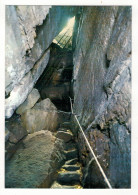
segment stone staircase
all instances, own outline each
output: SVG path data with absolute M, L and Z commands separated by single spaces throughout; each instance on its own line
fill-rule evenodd
M 81 182 L 82 174 L 81 169 L 81 165 L 78 160 L 78 151 L 77 146 L 75 142 L 74 137 L 70 129 L 70 124 L 69 122 L 66 122 L 62 123 L 56 134 L 56 137 L 63 140 L 65 143 L 65 154 L 66 158 L 65 163 L 60 169 L 58 172 L 56 180 L 52 185 L 51 188 L 54 189 L 82 189 Z

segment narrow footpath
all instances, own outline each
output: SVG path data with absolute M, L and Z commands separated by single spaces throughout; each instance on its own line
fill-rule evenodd
M 58 170 L 58 174 L 56 179 L 53 183 L 51 187 L 53 189 L 82 189 L 81 181 L 82 177 L 82 173 L 81 166 L 80 162 L 79 162 L 77 145 L 75 142 L 74 136 L 72 132 L 71 131 L 71 126 L 70 122 L 65 122 L 61 124 L 59 129 L 57 130 L 56 137 L 63 140 L 65 143 L 65 151 L 66 159 L 64 165 Z

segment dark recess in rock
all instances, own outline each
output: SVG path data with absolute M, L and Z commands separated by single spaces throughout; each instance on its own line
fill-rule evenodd
M 110 61 L 112 60 L 108 60 L 107 55 L 106 53 L 105 57 L 106 61 L 106 66 L 108 69 L 110 65 Z
M 69 97 L 72 97 L 72 83 L 71 83 L 73 68 L 73 56 L 72 51 L 68 51 L 67 49 L 63 49 L 54 43 L 52 43 L 50 47 L 50 51 L 51 55 L 50 56 L 49 62 L 46 68 L 41 76 L 35 86 L 39 91 L 42 99 L 48 98 L 52 99 L 51 100 L 56 106 L 59 110 L 68 111 L 70 111 L 70 102 Z

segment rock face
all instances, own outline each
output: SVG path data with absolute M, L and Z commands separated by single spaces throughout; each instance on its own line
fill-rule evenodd
M 36 131 L 38 131 L 42 129 L 47 129 L 53 131 L 55 131 L 58 126 L 58 115 L 56 107 L 52 103 L 49 98 L 46 99 L 36 104 L 35 105 L 32 109 L 28 109 L 26 112 L 21 115 L 21 119 L 25 128 L 28 132 L 28 133 L 32 133 Z
M 130 188 L 131 164 L 131 156 L 130 152 L 131 136 L 131 126 L 130 122 L 131 112 L 131 38 L 131 7 L 128 6 L 124 7 L 102 7 L 81 7 L 81 14 L 77 16 L 74 41 L 74 71 L 73 75 L 74 83 L 74 112 L 79 115 L 79 120 L 85 131 L 90 143 L 95 150 L 95 153 L 99 156 L 99 160 L 111 182 L 112 186 L 116 188 Z M 101 175 L 96 174 L 97 164 L 91 163 L 87 170 L 87 174 L 86 185 L 90 187 L 104 186 L 105 184 L 101 180 Z M 78 141 L 82 157 L 84 152 L 83 162 L 85 166 L 90 162 L 90 158 L 81 134 L 79 132 Z M 94 177 L 96 182 L 94 184 Z
M 68 7 L 55 6 L 50 9 L 51 6 L 6 6 L 6 66 L 6 98 L 6 115 L 5 113 L 6 118 L 10 118 L 17 107 L 24 102 L 28 95 L 31 91 L 36 82 L 44 70 L 48 62 L 49 58 L 49 52 L 48 48 L 54 38 L 62 29 L 65 25 L 68 18 L 74 14 L 74 8 Z
M 36 63 L 32 69 L 32 70 L 27 73 L 19 84 L 17 84 L 11 92 L 9 97 L 5 100 L 5 116 L 6 118 L 10 118 L 14 112 L 17 107 L 24 102 L 28 95 L 31 91 L 32 90 L 34 85 L 38 79 L 39 77 L 42 73 L 48 62 L 49 58 L 49 51 L 50 50 L 46 51 L 41 59 Z
M 46 187 L 46 188 L 50 186 L 52 181 L 53 181 L 53 176 L 58 168 L 61 166 L 65 158 L 63 150 L 63 144 L 61 140 L 60 141 L 53 136 L 51 132 L 42 130 L 29 135 L 23 140 L 22 145 L 23 146 L 21 146 L 11 160 L 9 164 L 7 164 L 6 169 L 6 187 L 9 188 L 27 188 Z
M 17 114 L 22 114 L 23 113 L 28 109 L 29 109 L 33 107 L 40 97 L 40 95 L 37 89 L 33 89 L 29 95 L 28 96 L 24 103 L 20 105 L 16 111 Z

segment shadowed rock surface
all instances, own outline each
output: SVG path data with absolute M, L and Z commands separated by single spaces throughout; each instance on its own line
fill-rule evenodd
M 113 187 L 120 188 L 125 188 L 130 187 L 131 165 L 131 156 L 130 152 L 131 136 L 131 127 L 130 123 L 131 111 L 131 7 L 127 6 L 123 7 L 114 6 L 110 7 L 98 6 L 100 7 L 82 7 L 81 14 L 76 21 L 76 34 L 74 38 L 74 55 L 73 59 L 74 65 L 74 71 L 73 75 L 74 81 L 74 112 L 79 115 L 79 120 L 88 138 L 91 145 L 94 149 L 104 170 L 109 178 Z M 101 174 L 97 174 L 99 170 L 96 165 L 92 163 L 87 170 L 88 177 L 85 181 L 86 185 L 90 187 L 104 186 Z M 85 146 L 85 142 L 80 132 L 78 138 L 80 153 L 84 166 L 88 166 L 90 161 L 90 157 Z

